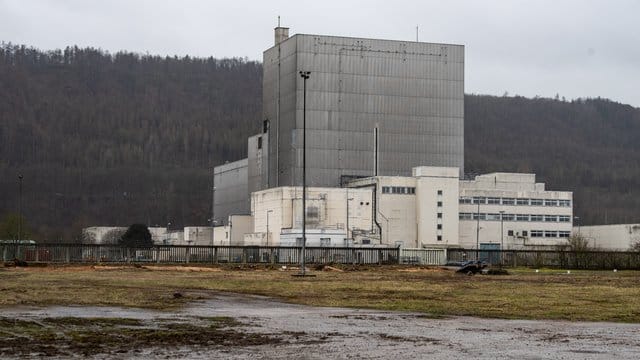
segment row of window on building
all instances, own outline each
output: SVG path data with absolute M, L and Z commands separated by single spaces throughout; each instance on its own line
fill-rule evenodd
M 460 204 L 476 204 L 499 205 L 513 205 L 536 206 L 548 206 L 571 207 L 571 200 L 545 199 L 523 198 L 512 198 L 490 197 L 462 197 L 458 200 Z
M 570 231 L 565 231 L 543 230 L 530 230 L 531 237 L 542 238 L 540 237 L 555 238 L 570 238 Z M 529 231 L 524 230 L 521 232 L 522 236 L 526 237 L 529 235 Z M 507 236 L 514 236 L 514 231 L 515 230 L 508 230 Z M 520 234 L 515 234 L 516 236 Z
M 382 193 L 385 194 L 415 194 L 415 187 L 411 187 L 391 186 L 383 186 L 382 189 Z
M 532 238 L 542 238 L 540 237 L 549 238 L 569 238 L 570 236 L 570 231 L 556 231 L 550 230 L 552 231 L 546 230 L 531 230 L 530 233 Z
M 522 214 L 478 213 L 459 213 L 459 220 L 472 220 L 493 221 L 510 221 L 533 222 L 561 222 L 566 223 L 571 222 L 571 217 L 567 215 L 542 215 Z

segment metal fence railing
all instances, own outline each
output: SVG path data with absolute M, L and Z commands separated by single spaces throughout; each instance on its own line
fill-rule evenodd
M 447 249 L 424 249 L 418 248 L 414 249 L 410 248 L 402 248 L 400 254 L 400 263 L 403 264 L 428 265 L 444 265 L 447 260 Z
M 305 260 L 307 264 L 392 264 L 443 265 L 447 263 L 478 259 L 494 265 L 500 264 L 509 267 L 547 267 L 573 269 L 640 269 L 640 252 L 584 251 L 538 250 L 440 249 L 422 249 L 375 247 L 306 247 Z M 302 252 L 301 247 L 216 246 L 182 246 L 158 245 L 146 248 L 132 248 L 115 245 L 75 244 L 22 244 L 0 243 L 0 259 L 5 262 L 17 259 L 29 262 L 56 263 L 156 263 L 160 264 L 191 263 L 207 264 L 234 263 L 294 264 L 300 263 Z
M 545 267 L 569 269 L 590 269 L 594 270 L 605 269 L 640 269 L 640 252 L 593 251 L 536 250 L 505 250 L 447 249 L 447 262 L 471 260 L 479 260 L 487 262 L 494 265 L 500 264 L 507 267 Z
M 64 263 L 211 263 L 247 263 L 296 264 L 300 262 L 303 250 L 299 247 L 218 246 L 182 246 L 160 245 L 143 248 L 132 248 L 113 245 L 77 244 L 0 244 L 0 253 L 3 261 L 9 261 L 15 258 L 29 262 Z M 399 264 L 400 248 L 362 247 L 307 247 L 305 251 L 305 261 L 309 264 Z

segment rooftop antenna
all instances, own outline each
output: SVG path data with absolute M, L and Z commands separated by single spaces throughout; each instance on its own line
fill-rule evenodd
M 419 42 L 419 38 L 418 33 L 419 28 L 417 24 L 416 27 L 416 42 Z
M 278 14 L 278 27 L 280 27 L 280 17 Z

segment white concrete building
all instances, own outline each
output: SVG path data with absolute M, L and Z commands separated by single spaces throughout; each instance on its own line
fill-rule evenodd
M 307 245 L 312 246 L 343 246 L 348 245 L 351 238 L 355 238 L 366 243 L 372 233 L 372 191 L 367 189 L 331 188 L 320 188 L 312 187 L 307 189 L 307 198 L 306 202 L 307 212 L 306 220 L 307 234 Z M 287 187 L 273 188 L 255 192 L 251 194 L 251 212 L 254 222 L 254 230 L 252 235 L 245 237 L 245 241 L 250 241 L 253 245 L 272 246 L 290 246 L 295 245 L 298 238 L 302 238 L 301 232 L 302 226 L 302 187 Z
M 441 247 L 488 248 L 542 248 L 565 244 L 572 227 L 572 192 L 546 191 L 544 183 L 536 183 L 534 174 L 495 173 L 478 176 L 472 181 L 459 180 L 457 167 L 414 167 L 412 176 L 379 176 L 348 181 L 347 188 L 308 188 L 307 205 L 307 245 L 312 246 L 337 246 L 366 245 L 401 246 L 409 248 Z M 298 187 L 279 187 L 252 193 L 251 199 L 252 214 L 254 221 L 254 231 L 245 237 L 245 245 L 298 246 L 301 240 L 301 203 L 302 189 Z
M 540 248 L 565 244 L 571 234 L 573 217 L 572 192 L 556 191 L 546 191 L 544 183 L 535 183 L 535 174 L 501 173 L 493 173 L 477 176 L 472 181 L 460 181 L 459 215 L 460 223 L 460 246 L 467 248 L 475 248 L 478 243 L 480 248 L 499 249 L 504 243 L 504 248 Z
M 613 225 L 581 226 L 573 228 L 574 233 L 583 237 L 589 242 L 589 246 L 597 249 L 619 251 L 629 251 L 633 245 L 640 242 L 640 224 L 616 224 Z

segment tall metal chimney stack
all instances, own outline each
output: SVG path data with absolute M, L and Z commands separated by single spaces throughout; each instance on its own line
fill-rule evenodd
M 289 36 L 289 28 L 287 27 L 283 27 L 279 26 L 274 29 L 275 31 L 275 45 L 277 45 L 288 38 Z

